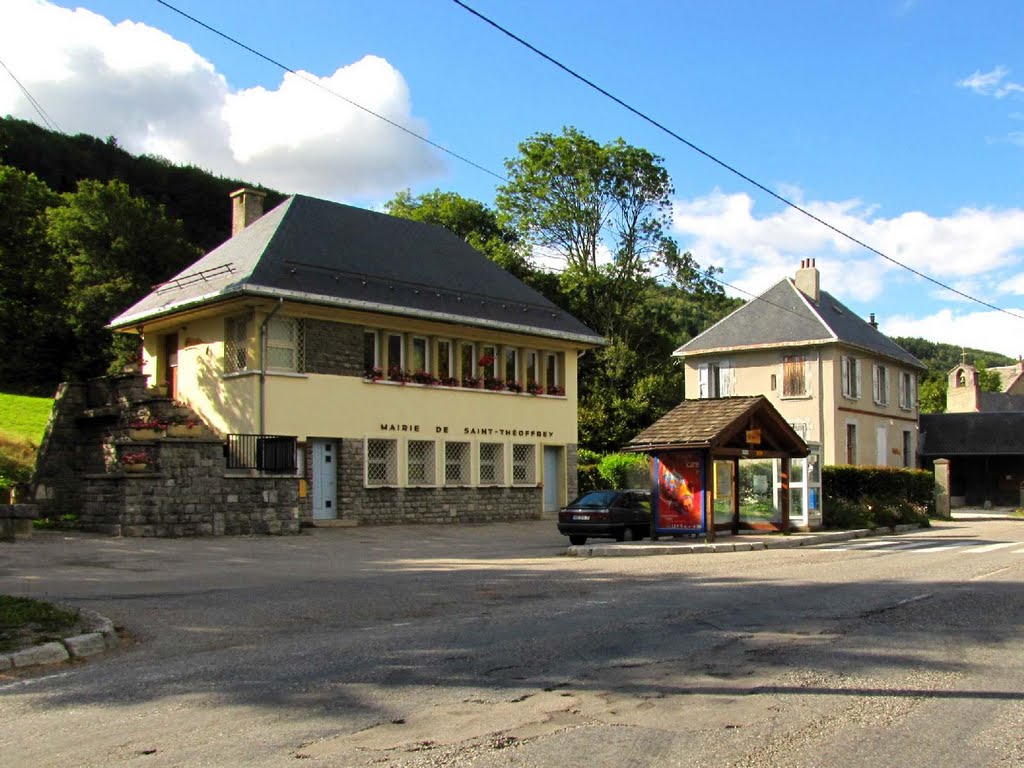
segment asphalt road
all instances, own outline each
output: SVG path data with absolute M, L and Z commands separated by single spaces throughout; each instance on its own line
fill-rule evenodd
M 907 535 L 810 548 L 641 558 L 568 558 L 551 522 L 439 528 L 321 529 L 298 537 L 146 540 L 46 533 L 18 545 L 0 545 L 0 592 L 65 601 L 97 610 L 123 628 L 128 641 L 118 650 L 86 662 L 0 676 L 0 766 L 274 766 L 291 765 L 370 766 L 588 766 L 1018 766 L 1024 764 L 1024 590 L 1024 520 L 948 523 Z

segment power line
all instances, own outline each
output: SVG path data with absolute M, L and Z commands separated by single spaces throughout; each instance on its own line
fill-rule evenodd
M 8 74 L 17 85 L 26 98 L 36 111 L 49 129 L 63 133 L 52 118 L 51 119 L 41 105 L 11 71 L 1 59 L 0 65 Z
M 842 237 L 925 280 L 964 298 L 1015 318 L 1024 320 L 1023 316 L 992 304 L 950 286 L 910 266 L 899 261 L 848 233 L 773 190 L 707 151 L 566 65 L 460 0 L 451 0 L 457 5 L 528 49 L 574 78 L 608 98 L 636 116 L 733 174 L 782 203 L 824 226 Z
M 411 136 L 503 182 L 508 181 L 505 177 L 477 163 L 385 116 L 378 113 L 339 93 L 317 81 L 270 57 L 179 9 L 164 0 L 155 0 L 160 4 L 211 32 L 279 68 L 371 115 L 385 122 Z

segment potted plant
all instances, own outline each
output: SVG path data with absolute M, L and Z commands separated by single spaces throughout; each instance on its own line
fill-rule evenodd
M 563 396 L 565 395 L 565 391 L 563 387 L 555 385 L 547 387 L 547 395 Z
M 545 394 L 545 387 L 537 381 L 530 380 L 527 385 L 527 392 L 530 394 L 535 396 Z
M 458 378 L 451 376 L 440 376 L 437 383 L 441 386 L 450 387 L 457 387 L 461 384 Z
M 497 391 L 504 389 L 504 383 L 501 379 L 488 376 L 484 376 L 484 388 L 488 390 Z
M 151 462 L 151 458 L 148 452 L 142 451 L 136 452 L 126 452 L 120 455 L 120 463 L 123 471 L 131 473 L 139 473 L 144 472 L 148 469 Z
M 387 376 L 389 381 L 395 382 L 403 384 L 409 381 L 410 377 L 409 374 L 397 366 L 393 366 L 388 369 Z
M 162 436 L 167 426 L 166 422 L 160 419 L 149 417 L 135 419 L 129 423 L 129 437 L 134 440 L 155 440 Z
M 468 388 L 480 388 L 482 384 L 482 379 L 471 375 L 464 375 L 462 378 L 462 386 Z
M 415 370 L 411 376 L 411 380 L 415 383 L 431 386 L 439 384 L 439 379 L 432 374 L 431 372 L 423 370 Z
M 194 416 L 190 416 L 176 419 L 170 422 L 167 427 L 167 433 L 168 437 L 183 438 L 197 437 L 202 433 L 204 425 L 200 419 Z
M 364 374 L 364 378 L 369 381 L 374 382 L 381 380 L 384 376 L 384 373 L 382 369 L 378 367 L 368 367 Z
M 523 389 L 522 384 L 518 381 L 511 380 L 511 381 L 506 382 L 505 387 L 508 391 L 516 393 L 522 393 Z

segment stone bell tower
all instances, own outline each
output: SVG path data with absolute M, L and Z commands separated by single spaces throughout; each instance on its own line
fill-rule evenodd
M 949 372 L 947 378 L 946 413 L 976 412 L 980 411 L 980 384 L 977 369 L 971 364 L 966 361 L 966 353 L 961 354 L 961 363 Z

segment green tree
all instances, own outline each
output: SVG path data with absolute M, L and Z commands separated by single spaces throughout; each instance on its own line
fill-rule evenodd
M 86 179 L 80 182 L 76 192 L 63 194 L 64 205 L 47 211 L 47 240 L 56 259 L 67 266 L 67 290 L 63 306 L 75 341 L 64 372 L 70 377 L 85 377 L 99 375 L 132 359 L 137 355 L 137 341 L 124 337 L 116 338 L 105 326 L 115 316 L 147 293 L 153 285 L 166 279 L 196 259 L 199 252 L 185 240 L 181 223 L 166 216 L 163 207 L 131 195 L 127 185 L 117 180 L 106 183 Z
M 501 223 L 496 212 L 481 202 L 454 193 L 436 190 L 413 197 L 409 189 L 400 192 L 385 205 L 385 211 L 391 215 L 443 227 L 451 231 L 504 268 L 521 279 L 532 277 L 533 271 L 527 252 L 515 231 Z
M 28 391 L 55 384 L 60 378 L 62 360 L 61 351 L 65 346 L 67 330 L 60 301 L 64 291 L 64 273 L 52 257 L 46 241 L 45 210 L 60 203 L 60 198 L 35 176 L 0 164 L 0 305 L 0 342 L 4 348 L 0 360 L 0 385 L 7 391 Z

